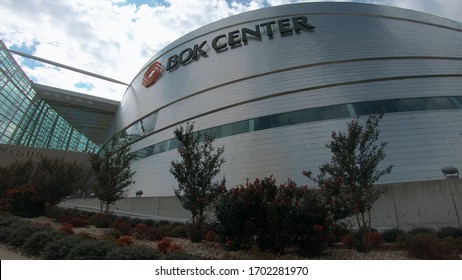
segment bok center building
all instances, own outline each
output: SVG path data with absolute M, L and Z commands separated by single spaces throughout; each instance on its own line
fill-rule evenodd
M 164 48 L 143 67 L 126 91 L 107 135 L 119 134 L 137 156 L 131 167 L 137 174 L 128 196 L 135 196 L 136 190 L 142 190 L 145 196 L 174 196 L 175 179 L 169 171 L 171 161 L 179 159 L 173 132 L 178 127 L 194 121 L 195 129 L 216 136 L 215 147 L 224 146 L 226 163 L 222 165 L 221 176 L 227 177 L 227 186 L 232 187 L 250 180 L 272 175 L 281 183 L 290 178 L 300 185 L 311 184 L 302 174 L 302 170 L 310 170 L 317 174 L 320 165 L 330 160 L 331 152 L 325 145 L 330 142 L 332 131 L 345 131 L 347 124 L 355 117 L 365 120 L 371 114 L 379 112 L 385 113 L 380 125 L 380 140 L 388 143 L 386 150 L 387 156 L 381 166 L 394 165 L 392 173 L 383 177 L 379 183 L 395 185 L 440 180 L 443 184 L 450 177 L 458 177 L 458 168 L 462 167 L 462 23 L 410 10 L 377 5 L 350 3 L 308 3 L 272 7 L 241 14 L 220 20 L 189 33 Z

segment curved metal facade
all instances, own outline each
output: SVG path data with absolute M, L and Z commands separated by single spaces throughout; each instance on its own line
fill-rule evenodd
M 354 116 L 365 116 L 378 110 L 386 112 L 381 124 L 381 140 L 388 142 L 386 163 L 395 165 L 392 173 L 384 177 L 381 182 L 388 183 L 442 179 L 441 167 L 446 166 L 462 167 L 462 24 L 435 16 L 403 9 L 374 5 L 351 3 L 309 3 L 273 7 L 245 13 L 224 19 L 198 29 L 175 41 L 150 60 L 133 81 L 125 94 L 109 134 L 122 133 L 139 157 L 131 166 L 136 172 L 136 183 L 129 196 L 134 196 L 135 190 L 142 190 L 146 196 L 172 196 L 176 181 L 169 172 L 170 162 L 178 157 L 173 139 L 173 130 L 179 125 L 194 120 L 196 128 L 214 133 L 218 136 L 215 146 L 224 145 L 226 162 L 221 171 L 227 178 L 229 187 L 244 183 L 246 178 L 252 179 L 273 174 L 280 182 L 290 178 L 299 184 L 309 183 L 302 175 L 303 169 L 317 172 L 318 166 L 330 159 L 330 152 L 324 145 L 330 141 L 332 131 L 344 130 Z M 160 62 L 165 69 L 174 64 L 176 54 L 178 62 L 177 68 L 162 71 L 153 85 L 146 87 L 141 84 L 146 70 L 153 62 Z M 242 42 L 244 32 L 248 42 Z M 308 24 L 316 28 L 309 31 Z M 260 39 L 255 33 L 260 30 Z

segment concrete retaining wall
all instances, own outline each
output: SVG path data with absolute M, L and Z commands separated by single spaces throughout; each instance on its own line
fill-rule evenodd
M 372 226 L 380 230 L 397 227 L 406 230 L 421 226 L 430 227 L 436 229 L 445 226 L 461 227 L 462 201 L 462 179 L 452 179 L 448 180 L 441 180 L 381 185 L 377 187 L 385 191 L 374 207 L 372 213 Z M 134 197 L 122 199 L 110 209 L 116 214 L 158 220 L 168 220 L 184 222 L 190 218 L 190 214 L 182 208 L 181 204 L 176 197 Z M 94 211 L 99 211 L 99 200 L 94 198 L 87 198 L 83 199 L 73 199 L 65 201 L 61 206 L 84 209 Z
M 409 229 L 422 226 L 434 228 L 436 229 L 445 226 L 461 227 L 462 201 L 462 179 L 451 179 L 449 180 L 426 181 L 395 184 L 388 184 L 380 186 L 385 192 L 374 206 L 372 214 L 373 226 L 377 228 L 388 228 L 397 227 L 403 229 Z

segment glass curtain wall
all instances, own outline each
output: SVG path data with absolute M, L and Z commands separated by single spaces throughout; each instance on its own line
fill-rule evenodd
M 11 55 L 2 41 L 0 43 L 0 143 L 52 149 L 85 152 L 94 152 L 99 150 L 99 146 L 91 141 L 81 133 L 74 128 L 66 121 L 44 101 L 37 96 L 31 85 L 30 81 Z

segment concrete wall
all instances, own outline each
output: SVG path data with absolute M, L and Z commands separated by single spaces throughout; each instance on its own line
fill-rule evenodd
M 175 197 L 128 197 L 116 202 L 115 205 L 111 206 L 111 210 L 114 214 L 119 215 L 148 219 L 159 220 L 166 220 L 182 222 L 186 222 L 190 217 L 190 213 L 183 209 L 179 200 Z M 100 210 L 100 201 L 96 198 L 83 198 L 81 199 L 69 199 L 60 204 L 60 206 L 68 208 L 74 208 L 83 210 L 96 212 Z
M 462 201 L 462 179 L 452 179 L 448 180 L 441 180 L 381 185 L 377 187 L 385 191 L 376 203 L 372 213 L 372 226 L 380 230 L 397 227 L 406 230 L 421 226 L 430 227 L 435 229 L 446 226 L 461 227 Z M 115 204 L 111 209 L 116 214 L 156 220 L 168 220 L 184 222 L 190 218 L 190 214 L 184 210 L 176 197 L 136 197 L 123 199 Z M 94 198 L 74 199 L 65 201 L 62 206 L 66 207 L 84 209 L 94 211 L 99 211 L 99 200 Z
M 448 180 L 442 180 L 415 182 L 395 184 L 386 184 L 380 186 L 385 192 L 374 206 L 372 214 L 373 226 L 379 229 L 398 227 L 402 229 L 409 229 L 422 226 L 434 228 L 435 229 L 446 226 L 461 227 L 462 201 L 462 179 L 450 179 Z

